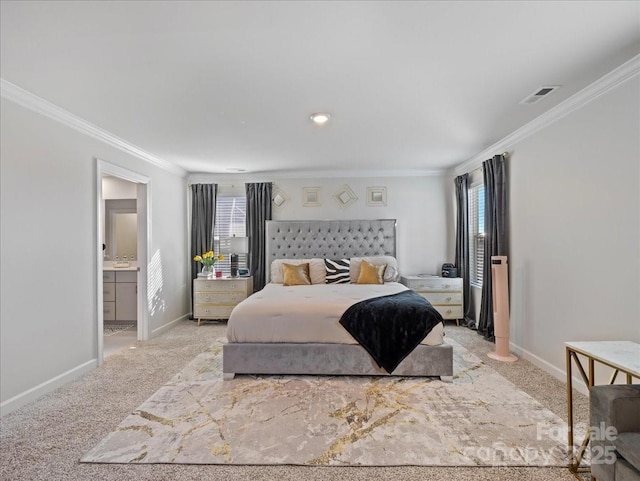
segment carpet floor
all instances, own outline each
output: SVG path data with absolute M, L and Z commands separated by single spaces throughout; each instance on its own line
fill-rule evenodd
M 135 465 L 131 464 L 88 464 L 79 462 L 81 456 L 94 446 L 137 407 L 225 333 L 225 324 L 207 323 L 197 327 L 194 322 L 184 321 L 174 328 L 151 341 L 137 343 L 137 349 L 123 351 L 110 357 L 101 367 L 2 418 L 0 422 L 0 480 L 119 480 L 199 480 L 203 479 L 228 480 L 367 480 L 505 480 L 567 481 L 575 479 L 565 467 L 348 467 L 279 465 L 275 466 L 184 465 L 168 464 Z M 495 349 L 494 345 L 485 341 L 473 331 L 460 327 L 447 325 L 447 335 L 481 358 L 494 369 L 553 413 L 566 420 L 566 393 L 564 384 L 524 360 L 511 364 L 486 359 L 486 353 Z M 587 412 L 587 399 L 576 391 L 575 396 L 578 414 Z M 588 421 L 578 416 L 576 422 Z

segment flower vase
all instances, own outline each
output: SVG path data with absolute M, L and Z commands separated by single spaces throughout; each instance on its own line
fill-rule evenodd
M 214 277 L 214 270 L 213 266 L 209 266 L 203 265 L 201 273 L 199 277 L 210 278 Z

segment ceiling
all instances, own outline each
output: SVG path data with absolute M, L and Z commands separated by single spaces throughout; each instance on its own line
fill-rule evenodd
M 379 171 L 383 172 L 433 172 L 459 165 L 640 53 L 640 1 L 297 1 L 174 1 L 1 1 L 1 12 L 0 77 L 72 113 L 151 154 L 191 172 L 222 173 L 238 168 L 254 173 Z M 563 86 L 534 106 L 518 103 L 543 85 Z M 311 112 L 330 112 L 331 122 L 319 128 L 309 120 Z

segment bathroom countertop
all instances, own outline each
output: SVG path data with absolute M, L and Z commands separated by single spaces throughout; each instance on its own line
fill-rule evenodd
M 105 261 L 103 265 L 103 271 L 139 271 L 139 266 L 137 261 L 129 261 L 129 267 L 112 267 L 116 263 L 113 261 Z

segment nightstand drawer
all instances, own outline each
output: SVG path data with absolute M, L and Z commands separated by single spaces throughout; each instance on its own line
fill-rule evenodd
M 228 319 L 234 306 L 201 306 L 203 305 L 194 307 L 194 318 L 221 319 Z
M 442 291 L 437 292 L 417 292 L 424 297 L 433 305 L 462 305 L 462 293 L 456 291 L 452 292 Z
M 463 318 L 462 305 L 455 306 L 437 305 L 432 306 L 441 314 L 444 319 L 459 319 Z
M 246 298 L 246 292 L 230 292 L 195 292 L 195 301 L 196 305 L 201 304 L 212 304 L 235 305 Z
M 237 291 L 246 292 L 247 288 L 247 280 L 198 280 L 195 284 L 195 288 L 196 292 L 209 291 Z
M 401 283 L 426 298 L 441 315 L 446 320 L 456 319 L 457 324 L 459 319 L 463 318 L 463 278 L 446 278 L 435 276 L 401 276 Z
M 416 291 L 435 291 L 462 290 L 463 287 L 462 282 L 462 278 L 448 278 L 432 277 L 418 278 L 414 277 L 412 278 L 402 278 L 401 282 L 410 288 Z

